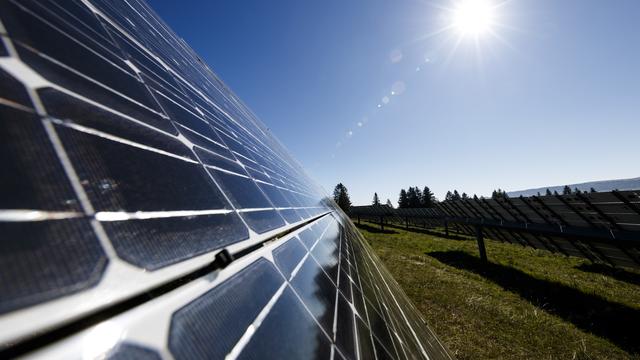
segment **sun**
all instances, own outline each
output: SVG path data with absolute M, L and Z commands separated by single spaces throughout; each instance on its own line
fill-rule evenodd
M 490 31 L 495 22 L 495 7 L 487 0 L 459 0 L 453 9 L 452 23 L 451 25 L 460 35 L 467 36 L 478 37 Z

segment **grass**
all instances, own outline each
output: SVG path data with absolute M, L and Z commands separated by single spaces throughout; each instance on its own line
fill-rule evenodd
M 476 241 L 462 236 L 447 240 L 439 231 L 406 231 L 400 227 L 385 226 L 385 231 L 381 232 L 378 225 L 364 223 L 358 227 L 381 259 L 422 313 L 434 331 L 457 359 L 640 359 L 640 272 L 616 269 L 592 264 L 585 260 L 493 241 L 485 241 L 489 263 L 485 265 L 479 260 Z

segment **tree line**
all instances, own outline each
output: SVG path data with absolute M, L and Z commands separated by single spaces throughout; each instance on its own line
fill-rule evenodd
M 417 186 L 415 187 L 410 187 L 406 190 L 401 188 L 398 201 L 398 208 L 433 208 L 438 201 L 433 192 L 426 185 L 422 190 Z M 336 203 L 343 211 L 348 212 L 350 209 L 352 204 L 348 193 L 348 189 L 341 182 L 335 186 L 333 193 L 333 198 Z M 375 192 L 372 201 L 372 205 L 379 206 L 383 206 L 377 192 Z M 391 208 L 394 208 L 393 204 L 390 199 L 387 199 L 385 205 Z
M 406 189 L 401 189 L 398 200 L 398 208 L 430 208 L 435 206 L 438 202 L 438 200 L 426 185 L 422 190 L 417 186 Z M 352 204 L 346 186 L 339 182 L 334 189 L 333 194 L 334 200 L 343 211 L 348 212 Z M 461 194 L 456 190 L 446 192 L 444 201 L 468 200 L 472 198 L 464 192 Z M 563 188 L 562 194 L 565 195 L 588 193 L 587 191 L 580 191 L 577 187 L 572 190 L 568 185 Z M 492 192 L 491 198 L 495 199 L 502 198 L 508 198 L 507 192 L 499 188 Z M 381 206 L 381 201 L 376 191 L 372 200 L 372 205 Z M 545 194 L 547 196 L 559 195 L 557 191 L 552 191 L 547 188 Z M 387 199 L 385 206 L 393 208 L 393 204 L 390 199 Z M 597 192 L 592 186 L 589 192 L 593 193 Z M 541 196 L 539 191 L 536 196 Z M 478 198 L 474 193 L 473 198 Z
M 431 190 L 426 186 L 421 190 L 417 187 L 409 187 L 408 190 L 401 189 L 399 196 L 398 203 L 398 208 L 430 208 L 435 206 L 438 201 Z

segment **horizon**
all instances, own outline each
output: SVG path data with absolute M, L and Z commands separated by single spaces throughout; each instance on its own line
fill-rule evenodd
M 637 119 L 640 77 L 638 39 L 634 15 L 640 11 L 640 3 L 628 0 L 604 7 L 595 1 L 490 1 L 492 12 L 483 23 L 464 22 L 453 1 L 401 1 L 390 3 L 379 0 L 343 4 L 338 1 L 299 4 L 290 0 L 271 5 L 259 2 L 207 3 L 186 7 L 164 0 L 153 0 L 149 3 L 178 34 L 183 37 L 275 134 L 329 194 L 339 181 L 348 188 L 354 204 L 368 204 L 376 191 L 383 202 L 389 199 L 396 204 L 400 188 L 429 186 L 440 200 L 449 189 L 484 196 L 499 188 L 509 191 L 639 176 L 632 165 L 640 147 L 637 137 L 640 125 Z M 215 12 L 217 21 L 205 21 Z

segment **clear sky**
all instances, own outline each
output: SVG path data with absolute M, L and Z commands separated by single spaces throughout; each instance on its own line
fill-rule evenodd
M 511 190 L 589 181 L 640 176 L 640 0 L 528 0 L 494 1 L 484 32 L 466 29 L 479 19 L 463 19 L 454 1 L 402 0 L 236 0 L 198 1 L 148 0 L 160 15 L 252 109 L 329 193 L 337 182 L 345 183 L 355 204 L 368 204 L 376 190 L 381 199 L 396 202 L 400 188 L 428 185 L 441 200 L 448 189 L 485 196 L 498 187 Z

